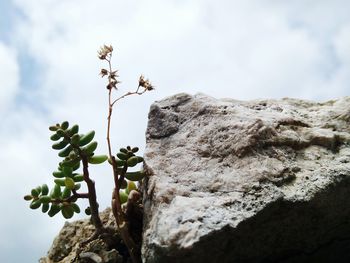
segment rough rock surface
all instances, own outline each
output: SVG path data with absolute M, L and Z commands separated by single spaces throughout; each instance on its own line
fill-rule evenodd
M 79 248 L 80 243 L 90 238 L 94 232 L 94 226 L 91 224 L 89 219 L 85 219 L 72 222 L 66 222 L 59 234 L 55 239 L 46 257 L 41 258 L 39 262 L 42 263 L 72 263 L 70 262 L 88 263 L 92 262 L 97 263 L 122 263 L 123 259 L 119 254 L 116 249 L 110 249 L 101 239 L 97 239 L 91 242 L 82 249 Z M 103 223 L 103 224 L 111 229 L 116 229 L 115 219 L 110 208 L 109 208 L 99 214 Z M 116 234 L 115 238 L 118 240 L 119 238 Z
M 153 262 L 292 262 L 350 262 L 350 97 L 320 103 L 293 99 L 242 101 L 227 99 L 218 100 L 202 94 L 191 96 L 187 94 L 179 94 L 152 104 L 149 116 L 145 160 L 149 176 L 144 185 L 144 208 L 143 261 L 148 263 Z

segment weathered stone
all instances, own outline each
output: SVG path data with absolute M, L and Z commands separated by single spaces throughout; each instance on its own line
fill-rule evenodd
M 61 263 L 76 262 L 85 263 L 91 262 L 116 263 L 123 262 L 123 258 L 118 253 L 115 249 L 111 249 L 103 240 L 99 239 L 94 240 L 81 248 L 79 248 L 81 242 L 88 240 L 94 233 L 94 227 L 88 218 L 83 220 L 79 220 L 72 222 L 66 222 L 59 234 L 55 239 L 46 257 L 41 258 L 39 262 L 44 263 Z M 117 234 L 115 220 L 112 212 L 110 208 L 109 208 L 99 214 L 105 227 L 115 232 L 114 238 L 121 240 Z
M 144 213 L 143 262 L 211 262 L 349 262 L 350 255 L 350 97 L 321 103 L 293 99 L 244 101 L 228 99 L 218 100 L 201 94 L 195 95 L 179 94 L 154 103 L 151 107 L 147 132 L 147 142 L 145 156 L 146 170 L 149 175 L 144 185 Z

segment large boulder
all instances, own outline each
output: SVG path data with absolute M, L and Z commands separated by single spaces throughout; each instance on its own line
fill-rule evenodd
M 147 263 L 154 262 L 211 262 L 350 262 L 350 96 L 322 103 L 293 99 L 241 101 L 230 99 L 217 99 L 201 94 L 194 95 L 179 94 L 154 103 L 150 108 L 145 156 L 146 170 L 149 176 L 144 185 L 144 210 L 143 261 Z

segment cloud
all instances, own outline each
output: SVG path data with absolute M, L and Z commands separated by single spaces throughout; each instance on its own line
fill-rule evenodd
M 8 46 L 1 42 L 0 43 L 0 116 L 2 116 L 11 104 L 14 100 L 18 92 L 19 88 L 18 83 L 19 85 L 19 67 L 17 62 L 16 53 L 13 48 Z
M 233 1 L 225 0 L 218 2 L 203 0 L 186 1 L 172 0 L 129 1 L 43 0 L 34 1 L 14 0 L 18 12 L 9 44 L 0 44 L 0 113 L 3 123 L 0 132 L 0 144 L 6 151 L 0 152 L 0 162 L 5 168 L 5 189 L 1 195 L 14 201 L 8 218 L 3 219 L 0 229 L 7 239 L 0 244 L 8 252 L 2 262 L 8 261 L 19 246 L 26 250 L 18 257 L 17 262 L 34 260 L 44 254 L 64 221 L 59 217 L 52 219 L 36 211 L 30 211 L 22 198 L 32 187 L 45 182 L 52 186 L 51 172 L 56 168 L 58 159 L 50 147 L 48 125 L 68 119 L 72 123 L 80 123 L 82 133 L 95 128 L 101 154 L 106 148 L 105 136 L 106 130 L 107 104 L 106 81 L 98 76 L 101 67 L 106 66 L 97 57 L 97 49 L 104 43 L 113 45 L 116 51 L 113 58 L 113 66 L 119 70 L 122 83 L 118 94 L 135 89 L 140 74 L 146 75 L 156 87 L 156 91 L 142 96 L 132 97 L 119 103 L 113 115 L 112 140 L 115 150 L 128 144 L 145 147 L 144 135 L 149 105 L 155 100 L 180 92 L 196 93 L 203 92 L 216 97 L 229 97 L 240 99 L 295 97 L 319 100 L 348 95 L 350 70 L 350 19 L 347 13 L 350 7 L 348 1 L 289 1 Z M 113 181 L 108 168 L 96 167 L 91 171 L 96 182 L 101 209 L 109 205 Z M 17 54 L 25 54 L 35 66 L 32 72 L 23 71 L 23 65 L 18 65 Z M 13 235 L 12 227 L 14 221 L 24 239 Z M 35 77 L 38 83 L 29 89 L 28 84 Z M 21 102 L 23 92 L 32 103 Z M 2 204 L 0 210 L 7 209 L 7 204 Z

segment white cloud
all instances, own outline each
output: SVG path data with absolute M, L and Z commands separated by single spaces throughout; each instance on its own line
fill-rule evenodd
M 19 87 L 19 67 L 17 62 L 16 53 L 14 49 L 8 46 L 1 42 L 0 43 L 0 116 L 2 116 L 11 104 L 13 101 L 18 91 Z
M 150 78 L 156 86 L 155 92 L 121 101 L 114 113 L 112 128 L 112 141 L 116 147 L 132 144 L 143 147 L 149 105 L 155 100 L 179 92 L 203 92 L 216 97 L 230 97 L 238 99 L 251 99 L 259 97 L 295 97 L 320 100 L 349 95 L 350 43 L 350 19 L 347 13 L 350 7 L 348 1 L 228 1 L 164 1 L 158 0 L 136 1 L 39 0 L 33 1 L 15 0 L 17 7 L 22 13 L 15 25 L 11 47 L 0 44 L 0 114 L 6 108 L 14 107 L 14 99 L 19 90 L 19 71 L 16 59 L 16 49 L 25 53 L 40 65 L 40 85 L 33 91 L 38 101 L 47 111 L 43 113 L 23 105 L 4 117 L 5 124 L 0 132 L 0 145 L 7 150 L 0 153 L 0 163 L 6 167 L 6 190 L 1 194 L 17 200 L 32 187 L 45 182 L 51 183 L 50 173 L 56 168 L 58 159 L 50 148 L 47 126 L 66 119 L 81 126 L 81 132 L 95 129 L 100 146 L 99 152 L 106 150 L 105 135 L 107 107 L 107 96 L 104 79 L 100 79 L 98 73 L 103 63 L 97 59 L 97 49 L 104 43 L 113 45 L 116 49 L 113 63 L 120 71 L 122 83 L 121 92 L 132 89 L 141 73 Z M 27 253 L 34 258 L 43 255 L 63 222 L 62 218 L 51 219 L 37 211 L 30 211 L 22 200 L 15 204 L 10 217 L 3 222 L 0 229 L 10 237 L 10 227 L 14 220 L 25 236 L 22 246 L 32 251 Z M 112 181 L 108 168 L 94 168 L 93 172 L 102 209 L 109 205 Z M 44 228 L 46 232 L 39 232 L 41 244 L 29 244 L 36 239 L 39 228 Z M 41 224 L 35 227 L 37 219 Z

